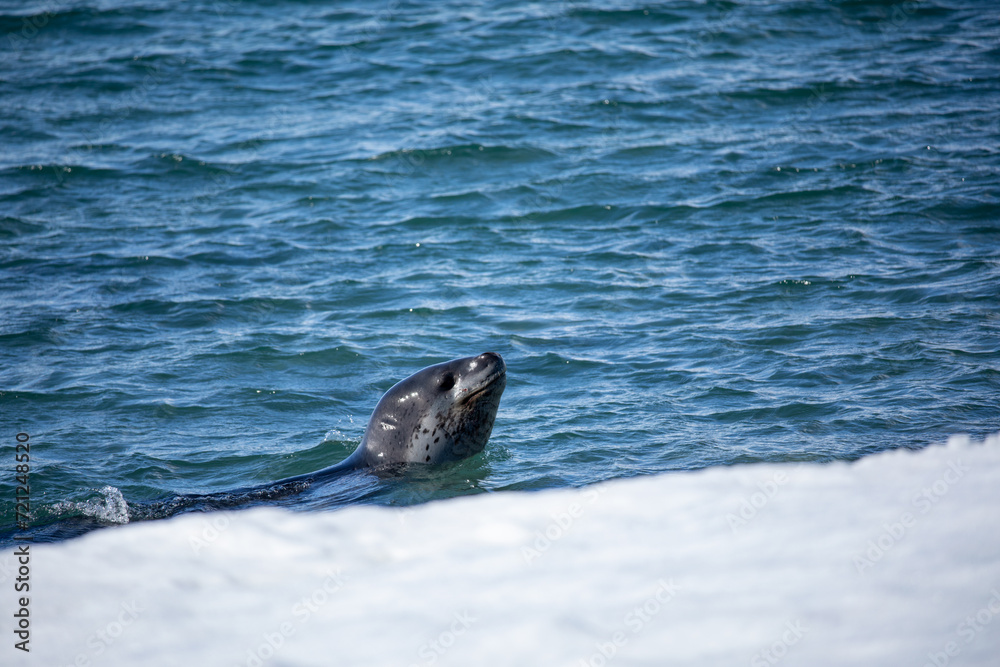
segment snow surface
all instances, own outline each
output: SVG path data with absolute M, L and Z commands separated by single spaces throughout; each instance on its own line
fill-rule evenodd
M 945 446 L 878 454 L 851 464 L 753 465 L 621 480 L 579 490 L 487 494 L 432 503 L 409 509 L 358 507 L 330 513 L 296 513 L 274 509 L 193 515 L 102 530 L 63 544 L 31 546 L 31 654 L 12 649 L 11 613 L 4 613 L 1 664 L 92 665 L 288 666 L 293 665 L 593 665 L 998 665 L 1000 656 L 1000 434 L 978 444 L 956 436 Z M 9 610 L 13 593 L 9 580 L 0 599 Z

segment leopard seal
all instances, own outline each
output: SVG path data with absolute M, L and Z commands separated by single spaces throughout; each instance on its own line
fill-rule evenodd
M 277 484 L 302 481 L 313 481 L 348 470 L 362 468 L 378 468 L 411 464 L 438 464 L 461 460 L 481 452 L 485 447 L 491 434 L 501 397 L 506 385 L 506 365 L 501 356 L 494 352 L 486 352 L 480 355 L 460 358 L 427 367 L 392 386 L 377 403 L 367 425 L 362 441 L 355 451 L 343 461 L 319 471 L 284 480 Z
M 390 472 L 411 464 L 419 466 L 447 463 L 464 459 L 483 451 L 491 434 L 502 394 L 506 385 L 506 366 L 501 356 L 492 351 L 480 355 L 456 359 L 424 368 L 391 387 L 379 400 L 372 413 L 361 442 L 354 452 L 342 461 L 320 470 L 254 486 L 213 493 L 175 495 L 156 501 L 128 505 L 129 521 L 163 518 L 185 512 L 230 509 L 283 499 L 312 489 L 328 487 L 326 483 L 352 471 L 368 469 L 377 472 Z

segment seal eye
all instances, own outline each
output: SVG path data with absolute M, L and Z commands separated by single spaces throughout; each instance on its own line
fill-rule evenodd
M 442 391 L 449 391 L 454 387 L 455 383 L 455 379 L 453 374 L 448 373 L 441 377 L 439 384 L 439 389 Z

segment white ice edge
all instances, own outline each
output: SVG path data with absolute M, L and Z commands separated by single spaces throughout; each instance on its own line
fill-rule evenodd
M 739 466 L 616 481 L 580 490 L 487 494 L 432 503 L 406 510 L 362 506 L 329 513 L 296 513 L 275 509 L 193 515 L 102 530 L 64 544 L 30 546 L 30 654 L 16 650 L 12 614 L 4 612 L 2 665 L 114 665 L 269 666 L 312 665 L 593 665 L 997 665 L 1000 638 L 1000 434 L 978 444 L 956 435 L 944 446 L 876 454 L 855 463 Z M 15 609 L 14 555 L 0 554 L 3 609 Z

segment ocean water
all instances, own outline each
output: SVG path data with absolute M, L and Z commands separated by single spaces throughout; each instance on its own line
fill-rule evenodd
M 311 511 L 359 504 L 408 505 L 473 493 L 581 486 L 604 480 L 754 462 L 851 460 L 886 449 L 923 447 L 960 431 L 981 438 L 1000 429 L 1000 20 L 993 3 L 962 0 L 619 3 L 575 2 L 351 2 L 4 0 L 0 5 L 0 401 L 3 496 L 12 499 L 15 433 L 30 433 L 32 530 L 38 540 L 58 539 L 113 522 L 172 494 L 218 492 L 319 469 L 342 459 L 358 444 L 371 408 L 390 385 L 429 364 L 494 349 L 508 364 L 507 388 L 487 452 L 458 465 L 385 479 L 362 473 L 274 504 Z M 14 525 L 14 503 L 4 503 L 0 520 L 5 541 Z

